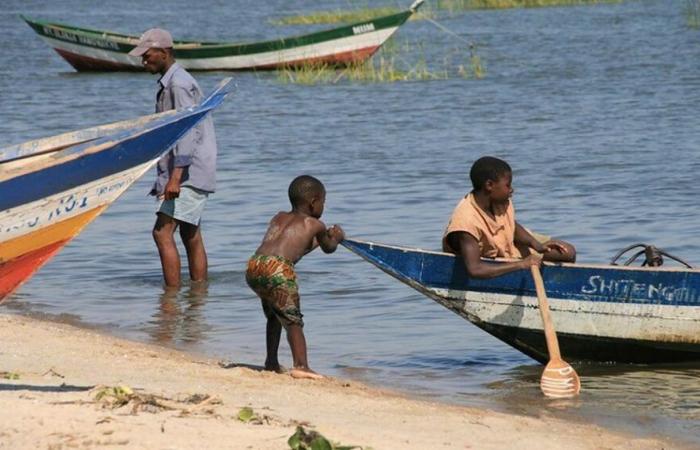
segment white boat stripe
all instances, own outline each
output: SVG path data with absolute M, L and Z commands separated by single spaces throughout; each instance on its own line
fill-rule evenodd
M 116 200 L 128 187 L 145 173 L 158 159 L 156 159 L 119 173 L 88 183 L 42 199 L 0 212 L 0 243 L 10 240 L 55 224 L 100 206 L 107 205 Z
M 550 296 L 549 301 L 552 318 L 557 332 L 598 337 L 659 341 L 700 343 L 700 308 L 682 306 L 651 304 L 634 304 L 560 299 Z M 536 297 L 429 288 L 424 291 L 435 300 L 469 320 L 478 320 L 495 325 L 542 331 L 542 321 Z

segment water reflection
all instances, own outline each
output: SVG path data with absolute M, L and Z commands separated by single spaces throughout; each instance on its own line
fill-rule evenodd
M 661 433 L 675 430 L 677 435 L 695 445 L 700 443 L 700 363 L 655 366 L 611 364 L 579 365 L 575 368 L 581 377 L 581 396 L 571 399 L 547 399 L 539 391 L 539 381 L 543 367 L 538 365 L 520 366 L 506 372 L 500 380 L 484 385 L 493 392 L 492 398 L 506 411 L 525 415 L 540 416 L 544 409 L 552 414 L 573 419 L 582 417 L 602 425 L 612 425 L 632 431 L 642 431 L 649 434 Z M 644 430 L 639 428 L 642 421 Z
M 203 316 L 203 306 L 206 302 L 208 295 L 208 282 L 202 283 L 192 283 L 185 291 L 169 288 L 165 288 L 159 298 L 158 309 L 153 315 L 148 327 L 151 339 L 160 344 L 172 345 L 183 344 L 193 344 L 201 342 L 205 337 L 208 327 Z

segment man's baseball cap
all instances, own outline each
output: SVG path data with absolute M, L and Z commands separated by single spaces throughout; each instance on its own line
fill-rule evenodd
M 153 28 L 144 32 L 139 41 L 136 47 L 129 52 L 129 55 L 136 56 L 141 56 L 151 48 L 157 48 L 164 49 L 173 47 L 173 41 L 170 33 L 163 29 L 157 28 Z

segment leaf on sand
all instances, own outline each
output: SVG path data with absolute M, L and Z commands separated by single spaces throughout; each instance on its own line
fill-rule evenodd
M 252 408 L 248 407 L 244 407 L 239 410 L 238 416 L 238 420 L 242 422 L 247 423 L 249 422 L 256 417 L 256 416 Z
M 333 443 L 321 434 L 313 430 L 306 431 L 302 426 L 297 426 L 295 433 L 288 439 L 288 444 L 291 450 L 346 450 L 363 449 L 359 446 L 344 446 Z
M 294 434 L 289 438 L 287 442 L 291 450 L 300 450 L 301 446 L 301 434 L 303 433 L 303 429 L 302 428 L 298 426 Z
M 106 386 L 99 386 L 95 395 L 95 401 L 105 401 L 114 406 L 127 404 L 130 401 L 134 394 L 133 390 L 129 387 L 125 385 L 112 386 L 114 387 Z
M 311 450 L 333 450 L 334 448 L 332 444 L 322 435 L 318 435 L 315 439 L 312 440 L 311 445 Z

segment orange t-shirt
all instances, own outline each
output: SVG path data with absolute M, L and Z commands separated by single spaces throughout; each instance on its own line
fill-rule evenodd
M 514 209 L 511 201 L 496 210 L 493 218 L 478 206 L 471 192 L 460 201 L 454 210 L 443 237 L 443 251 L 453 253 L 459 253 L 451 248 L 447 239 L 448 234 L 457 231 L 467 232 L 477 240 L 481 257 L 493 258 L 497 257 L 512 258 L 521 258 L 522 255 L 514 243 L 515 228 Z

